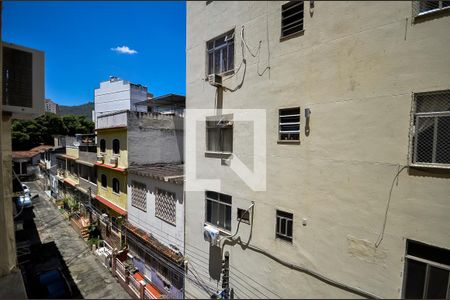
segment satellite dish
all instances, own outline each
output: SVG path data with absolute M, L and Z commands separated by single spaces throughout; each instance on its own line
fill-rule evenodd
M 80 146 L 80 142 L 79 141 L 75 141 L 74 143 L 73 141 L 73 145 L 77 147 L 79 147 Z

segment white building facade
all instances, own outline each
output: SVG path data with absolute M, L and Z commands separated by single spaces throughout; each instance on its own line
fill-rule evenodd
M 187 59 L 186 116 L 191 109 L 210 109 L 215 121 L 199 120 L 194 128 L 186 127 L 185 132 L 197 131 L 196 152 L 186 147 L 186 166 L 195 161 L 196 179 L 220 179 L 220 187 L 186 190 L 185 256 L 187 261 L 186 298 L 207 298 L 223 289 L 224 279 L 221 266 L 225 252 L 229 253 L 229 287 L 233 289 L 235 298 L 420 298 L 449 298 L 450 242 L 450 173 L 450 71 L 450 10 L 444 1 L 367 2 L 285 1 L 250 2 L 199 1 L 187 3 Z M 242 163 L 252 169 L 253 158 L 263 153 L 262 146 L 266 153 L 266 190 L 256 192 L 238 176 L 233 168 Z M 225 109 L 264 109 L 266 145 L 253 146 L 253 127 L 251 122 L 233 122 L 233 115 L 222 116 Z M 205 224 L 219 231 L 219 238 L 211 242 L 213 234 L 205 236 Z M 221 82 L 207 76 L 221 74 Z
M 147 106 L 137 105 L 135 104 L 147 100 L 149 95 L 147 87 L 137 84 L 130 83 L 129 81 L 123 80 L 117 77 L 111 76 L 109 80 L 100 83 L 100 87 L 94 91 L 94 121 L 99 114 L 110 113 L 115 111 L 126 110 L 145 112 L 147 112 Z

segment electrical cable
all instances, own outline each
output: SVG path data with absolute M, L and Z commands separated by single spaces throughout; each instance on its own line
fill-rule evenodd
M 392 192 L 394 187 L 394 182 L 395 184 L 396 180 L 398 185 L 398 178 L 401 172 L 409 166 L 403 165 L 401 169 L 399 164 L 398 169 L 396 174 L 393 179 L 389 192 L 386 208 L 383 221 L 382 228 L 376 242 L 375 243 L 375 248 L 378 248 L 382 241 L 384 237 L 384 234 L 386 226 L 388 214 L 389 209 L 392 196 Z
M 22 191 L 23 192 L 25 192 L 25 190 L 24 190 L 22 182 L 21 182 L 16 173 L 13 168 L 12 170 L 13 174 L 20 184 Z M 22 204 L 21 207 L 20 211 L 14 216 L 13 215 L 13 219 L 15 219 L 22 213 L 24 208 L 24 204 Z

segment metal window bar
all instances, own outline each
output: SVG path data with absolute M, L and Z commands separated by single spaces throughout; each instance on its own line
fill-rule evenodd
M 429 294 L 430 275 L 430 271 L 432 267 L 435 268 L 442 269 L 440 270 L 448 271 L 449 273 L 447 280 L 447 285 L 445 295 L 446 293 L 446 299 L 449 299 L 450 294 L 450 266 L 425 259 L 410 255 L 405 255 L 406 261 L 411 260 L 417 261 L 426 265 L 424 280 L 423 285 L 423 289 L 422 298 L 425 299 L 429 298 Z M 410 275 L 408 272 L 408 268 L 406 267 L 405 271 L 406 275 L 405 282 L 408 280 L 408 276 Z M 403 294 L 406 292 L 404 289 Z
M 450 90 L 437 91 L 413 94 L 413 100 L 411 136 L 411 165 L 435 167 L 450 168 Z
M 303 1 L 296 2 L 292 2 L 287 3 L 282 6 L 281 31 L 281 37 L 285 37 L 303 30 L 304 10 L 304 5 Z M 298 20 L 291 21 L 295 16 Z M 289 18 L 289 23 L 285 24 L 288 20 Z
M 300 134 L 300 108 L 289 108 L 285 109 L 279 109 L 279 140 L 287 139 L 288 140 L 299 140 Z M 294 111 L 299 113 L 293 114 Z
M 293 217 L 287 217 L 283 216 L 278 213 L 277 216 L 277 224 L 276 235 L 281 238 L 288 239 L 286 240 L 292 241 L 292 235 L 293 229 L 292 231 L 293 221 Z M 291 234 L 289 236 L 289 226 L 291 230 L 290 229 Z
M 220 195 L 221 194 L 217 193 L 218 198 L 216 199 L 207 196 L 205 197 L 206 201 L 206 207 L 208 201 L 211 202 L 216 203 L 216 215 L 219 219 L 217 220 L 213 220 L 211 216 L 206 215 L 206 222 L 211 224 L 215 226 L 219 226 L 217 224 L 220 220 L 219 215 L 222 214 L 223 219 L 225 223 L 223 225 L 219 224 L 220 227 L 226 230 L 231 230 L 231 213 L 232 204 L 220 200 Z M 230 228 L 226 228 L 226 223 L 229 223 L 230 227 Z M 227 215 L 229 209 L 230 215 L 227 219 Z M 209 210 L 205 209 L 207 215 L 208 211 Z M 208 219 L 211 219 L 211 222 L 208 222 Z M 229 221 L 226 220 L 229 219 Z
M 415 17 L 439 11 L 450 7 L 450 1 L 434 0 L 430 0 L 432 1 L 413 1 L 413 16 Z
M 208 74 L 219 74 L 224 73 L 231 70 L 234 66 L 234 53 L 234 31 L 232 31 L 220 36 L 215 38 L 207 43 L 207 66 Z M 216 46 L 216 42 L 221 39 L 224 39 L 224 43 Z M 210 61 L 210 56 L 213 58 Z
M 130 275 L 129 277 L 130 279 L 130 283 L 129 285 L 135 294 L 136 294 L 139 298 L 140 294 L 141 283 L 137 281 L 134 277 L 135 276 Z
M 282 9 L 282 13 L 288 12 L 289 11 L 293 9 L 303 5 L 303 1 L 297 1 L 296 3 L 291 1 L 292 2 L 289 2 L 283 5 Z M 294 3 L 296 4 L 293 4 Z

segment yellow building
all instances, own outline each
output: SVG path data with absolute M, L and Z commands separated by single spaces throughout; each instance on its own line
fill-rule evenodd
M 97 195 L 96 199 L 98 200 L 97 205 L 101 212 L 108 215 L 114 224 L 119 216 L 125 216 L 127 209 L 127 189 L 126 185 L 127 179 L 126 171 L 128 166 L 127 153 L 127 127 L 115 127 L 113 128 L 105 128 L 97 129 L 98 142 L 97 153 Z

